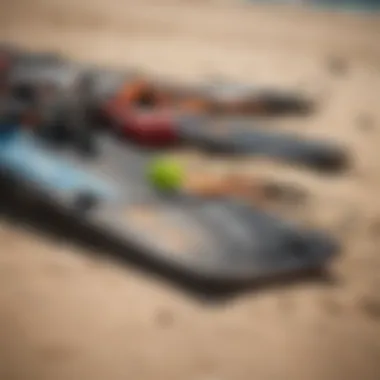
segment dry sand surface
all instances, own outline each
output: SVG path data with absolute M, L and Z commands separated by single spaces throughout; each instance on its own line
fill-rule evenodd
M 256 161 L 241 162 L 241 170 L 291 179 L 308 189 L 311 198 L 307 207 L 292 213 L 306 223 L 328 228 L 342 240 L 344 250 L 331 271 L 338 281 L 330 286 L 310 284 L 246 294 L 223 304 L 211 305 L 200 302 L 172 286 L 137 271 L 91 255 L 65 243 L 58 243 L 1 223 L 0 235 L 0 379 L 55 380 L 113 379 L 270 380 L 274 379 L 305 380 L 375 380 L 380 379 L 380 189 L 380 17 L 330 14 L 282 7 L 235 5 L 227 1 L 81 0 L 0 0 L 0 39 L 37 49 L 55 49 L 76 58 L 115 65 L 129 64 L 159 74 L 193 81 L 215 75 L 236 80 L 301 88 L 323 97 L 321 113 L 309 120 L 286 123 L 280 128 L 297 130 L 306 135 L 328 137 L 349 145 L 354 157 L 354 167 L 347 175 L 335 178 L 323 178 L 307 172 Z M 343 56 L 348 62 L 347 73 L 333 76 L 327 69 L 326 62 L 331 55 Z

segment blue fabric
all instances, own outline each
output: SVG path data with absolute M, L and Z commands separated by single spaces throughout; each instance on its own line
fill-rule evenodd
M 309 0 L 310 4 L 320 6 L 339 9 L 344 10 L 351 10 L 376 11 L 380 11 L 380 0 Z
M 102 197 L 112 197 L 116 195 L 116 189 L 109 183 L 78 168 L 66 161 L 45 150 L 32 138 L 22 133 L 19 133 L 11 128 L 1 130 L 0 137 L 0 162 L 1 166 L 13 171 L 24 178 L 48 189 L 56 191 L 72 192 L 73 191 L 90 191 Z
M 305 5 L 309 5 L 317 7 L 327 8 L 339 10 L 344 11 L 357 11 L 372 12 L 376 12 L 380 11 L 380 0 L 307 0 L 303 1 L 295 0 L 246 0 L 249 2 L 253 3 L 257 2 L 266 3 L 270 1 L 272 3 L 284 3 Z

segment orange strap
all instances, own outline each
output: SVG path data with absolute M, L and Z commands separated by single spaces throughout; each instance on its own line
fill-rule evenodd
M 220 177 L 207 176 L 201 176 L 197 175 L 186 180 L 185 187 L 188 192 L 207 197 L 218 197 L 229 196 L 238 197 L 249 202 L 263 202 L 265 199 L 265 195 L 263 191 L 263 186 L 259 183 L 255 183 L 251 180 L 233 175 Z
M 143 79 L 140 79 L 134 82 L 126 83 L 119 93 L 116 96 L 114 100 L 117 104 L 123 105 L 127 105 L 135 103 L 138 103 L 139 99 L 141 99 L 143 95 L 147 93 L 151 93 L 155 99 L 155 104 L 162 105 L 166 103 L 167 101 L 166 97 L 160 91 L 147 81 Z
M 150 86 L 149 85 L 146 81 L 142 80 L 138 80 L 138 81 L 130 83 L 125 84 L 121 90 L 117 95 L 115 100 L 117 101 L 124 102 L 129 102 L 127 103 L 133 102 L 140 97 L 142 93 L 148 90 Z

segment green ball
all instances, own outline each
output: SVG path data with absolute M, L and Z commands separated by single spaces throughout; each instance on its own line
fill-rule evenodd
M 148 172 L 148 179 L 152 186 L 158 190 L 163 191 L 175 191 L 180 189 L 183 183 L 184 177 L 184 172 L 183 168 L 179 163 L 172 159 L 164 158 L 160 158 L 154 160 L 150 165 Z

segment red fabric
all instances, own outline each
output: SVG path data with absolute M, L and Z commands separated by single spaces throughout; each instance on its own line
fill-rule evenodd
M 134 109 L 129 109 L 126 107 L 121 107 L 113 103 L 107 105 L 105 110 L 106 116 L 109 121 L 116 130 L 130 140 L 142 145 L 151 146 L 167 146 L 175 144 L 178 140 L 177 130 L 174 115 L 172 112 L 164 110 L 159 110 L 145 111 Z
M 153 111 L 148 113 L 142 113 L 136 112 L 135 114 L 131 114 L 124 127 L 124 131 L 127 137 L 129 137 L 135 141 L 145 145 L 156 146 L 161 146 L 170 145 L 176 142 L 178 139 L 176 131 L 176 127 L 173 116 L 170 113 Z
M 0 71 L 5 71 L 9 69 L 11 64 L 10 58 L 7 54 L 0 52 Z

